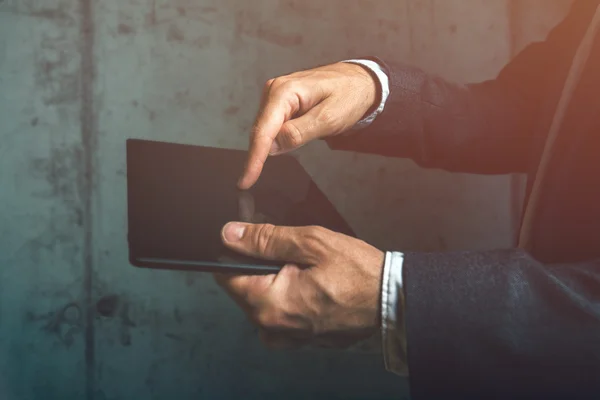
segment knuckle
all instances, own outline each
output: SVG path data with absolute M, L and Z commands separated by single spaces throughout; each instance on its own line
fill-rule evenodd
M 310 235 L 316 238 L 322 238 L 326 236 L 329 232 L 330 231 L 325 228 L 321 226 L 320 226 L 314 225 L 316 226 L 310 226 L 307 228 Z
M 312 242 L 321 243 L 325 243 L 328 239 L 330 231 L 323 227 L 319 226 L 307 226 L 306 238 Z
M 326 109 L 325 109 L 321 111 L 317 117 L 317 121 L 321 124 L 323 125 L 330 126 L 334 124 L 335 119 L 331 111 Z
M 302 133 L 294 123 L 290 121 L 286 125 L 286 130 L 285 139 L 291 148 L 295 148 L 301 146 L 303 143 L 303 137 Z
M 276 231 L 276 227 L 271 224 L 265 224 L 258 226 L 255 237 L 255 241 L 254 245 L 258 252 L 262 254 L 267 254 L 271 249 L 273 241 Z
M 277 78 L 274 82 L 271 88 L 271 92 L 273 97 L 277 97 L 281 101 L 294 102 L 296 95 L 299 91 L 301 87 L 301 82 L 296 78 Z
M 257 140 L 257 139 L 260 135 L 262 131 L 262 129 L 259 123 L 257 122 L 252 126 L 251 131 L 250 130 L 252 140 Z
M 287 79 L 279 85 L 279 88 L 284 92 L 294 92 L 298 85 L 296 80 L 294 79 Z
M 270 78 L 272 79 L 267 80 L 264 86 L 264 91 L 266 92 L 270 90 L 274 83 L 276 79 L 274 78 Z
M 327 253 L 327 245 L 330 240 L 329 234 L 328 230 L 322 227 L 318 226 L 311 226 L 307 227 L 302 237 L 303 241 L 302 245 L 309 249 L 310 253 L 319 258 Z
M 279 318 L 276 312 L 270 310 L 267 311 L 263 311 L 258 314 L 256 318 L 259 327 L 265 330 L 271 330 L 277 328 L 279 325 Z
M 276 90 L 277 89 L 278 89 L 285 85 L 288 80 L 284 77 L 278 77 L 274 79 L 273 79 L 271 83 L 271 88 Z

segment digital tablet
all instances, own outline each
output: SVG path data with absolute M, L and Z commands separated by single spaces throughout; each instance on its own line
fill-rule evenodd
M 290 156 L 269 157 L 257 185 L 247 191 L 237 190 L 237 183 L 247 158 L 247 151 L 131 139 L 126 142 L 127 160 L 128 241 L 130 263 L 138 267 L 224 273 L 271 273 L 279 271 L 285 263 L 281 261 L 268 261 L 240 255 L 226 248 L 221 242 L 221 230 L 226 223 L 233 221 L 274 224 L 284 226 L 303 226 L 318 225 L 351 236 L 356 236 L 350 227 L 296 159 Z

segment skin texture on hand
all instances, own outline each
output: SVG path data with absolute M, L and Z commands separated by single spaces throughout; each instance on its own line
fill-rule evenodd
M 368 338 L 378 331 L 380 324 L 380 297 L 384 258 L 384 253 L 363 241 L 319 227 L 287 227 L 272 225 L 267 216 L 256 212 L 253 199 L 249 193 L 241 191 L 239 201 L 240 222 L 233 222 L 223 227 L 222 240 L 227 247 L 243 255 L 286 263 L 278 274 L 266 275 L 214 275 L 217 281 L 260 328 L 262 340 L 270 347 L 287 348 L 308 345 L 344 348 Z M 251 188 L 259 178 L 268 155 L 279 155 L 296 149 L 311 141 L 339 134 L 353 127 L 373 106 L 377 99 L 377 85 L 370 73 L 361 66 L 348 63 L 338 63 L 270 80 L 265 86 L 260 111 L 251 135 L 248 159 L 238 186 L 242 190 Z
M 251 134 L 247 164 L 238 184 L 240 189 L 247 189 L 253 186 L 261 174 L 264 163 L 269 155 L 279 155 L 296 149 L 313 140 L 320 139 L 339 134 L 353 127 L 373 106 L 377 98 L 377 85 L 371 74 L 362 66 L 349 63 L 338 63 L 269 80 L 265 85 L 260 110 Z
M 384 259 L 384 253 L 362 241 L 318 227 L 284 227 L 265 224 L 253 224 L 234 222 L 223 227 L 222 238 L 226 246 L 240 254 L 271 260 L 280 260 L 288 263 L 277 275 L 214 275 L 217 281 L 260 328 L 262 340 L 271 348 L 291 348 L 306 345 L 342 348 L 350 346 L 371 336 L 378 331 L 380 323 L 380 292 Z

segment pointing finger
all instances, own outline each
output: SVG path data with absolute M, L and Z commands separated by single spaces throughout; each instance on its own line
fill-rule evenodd
M 280 92 L 270 97 L 266 102 L 257 119 L 251 138 L 247 162 L 241 178 L 238 184 L 240 189 L 248 189 L 254 185 L 258 179 L 262 171 L 265 162 L 270 152 L 276 137 L 285 121 L 290 117 L 291 111 L 291 107 L 285 100 L 282 93 Z

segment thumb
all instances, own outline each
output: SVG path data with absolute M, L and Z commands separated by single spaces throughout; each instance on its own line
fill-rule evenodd
M 222 239 L 224 244 L 231 249 L 239 253 L 252 257 L 268 260 L 275 260 L 288 262 L 305 263 L 312 261 L 309 249 L 302 245 L 302 228 L 276 226 L 269 224 L 251 224 L 236 222 L 226 224 L 222 231 Z
M 310 142 L 330 135 L 335 133 L 339 130 L 334 126 L 333 119 L 331 115 L 330 106 L 328 101 L 324 101 L 307 112 L 298 118 L 292 119 L 284 123 L 275 139 L 270 151 L 270 155 L 279 155 L 299 148 Z

